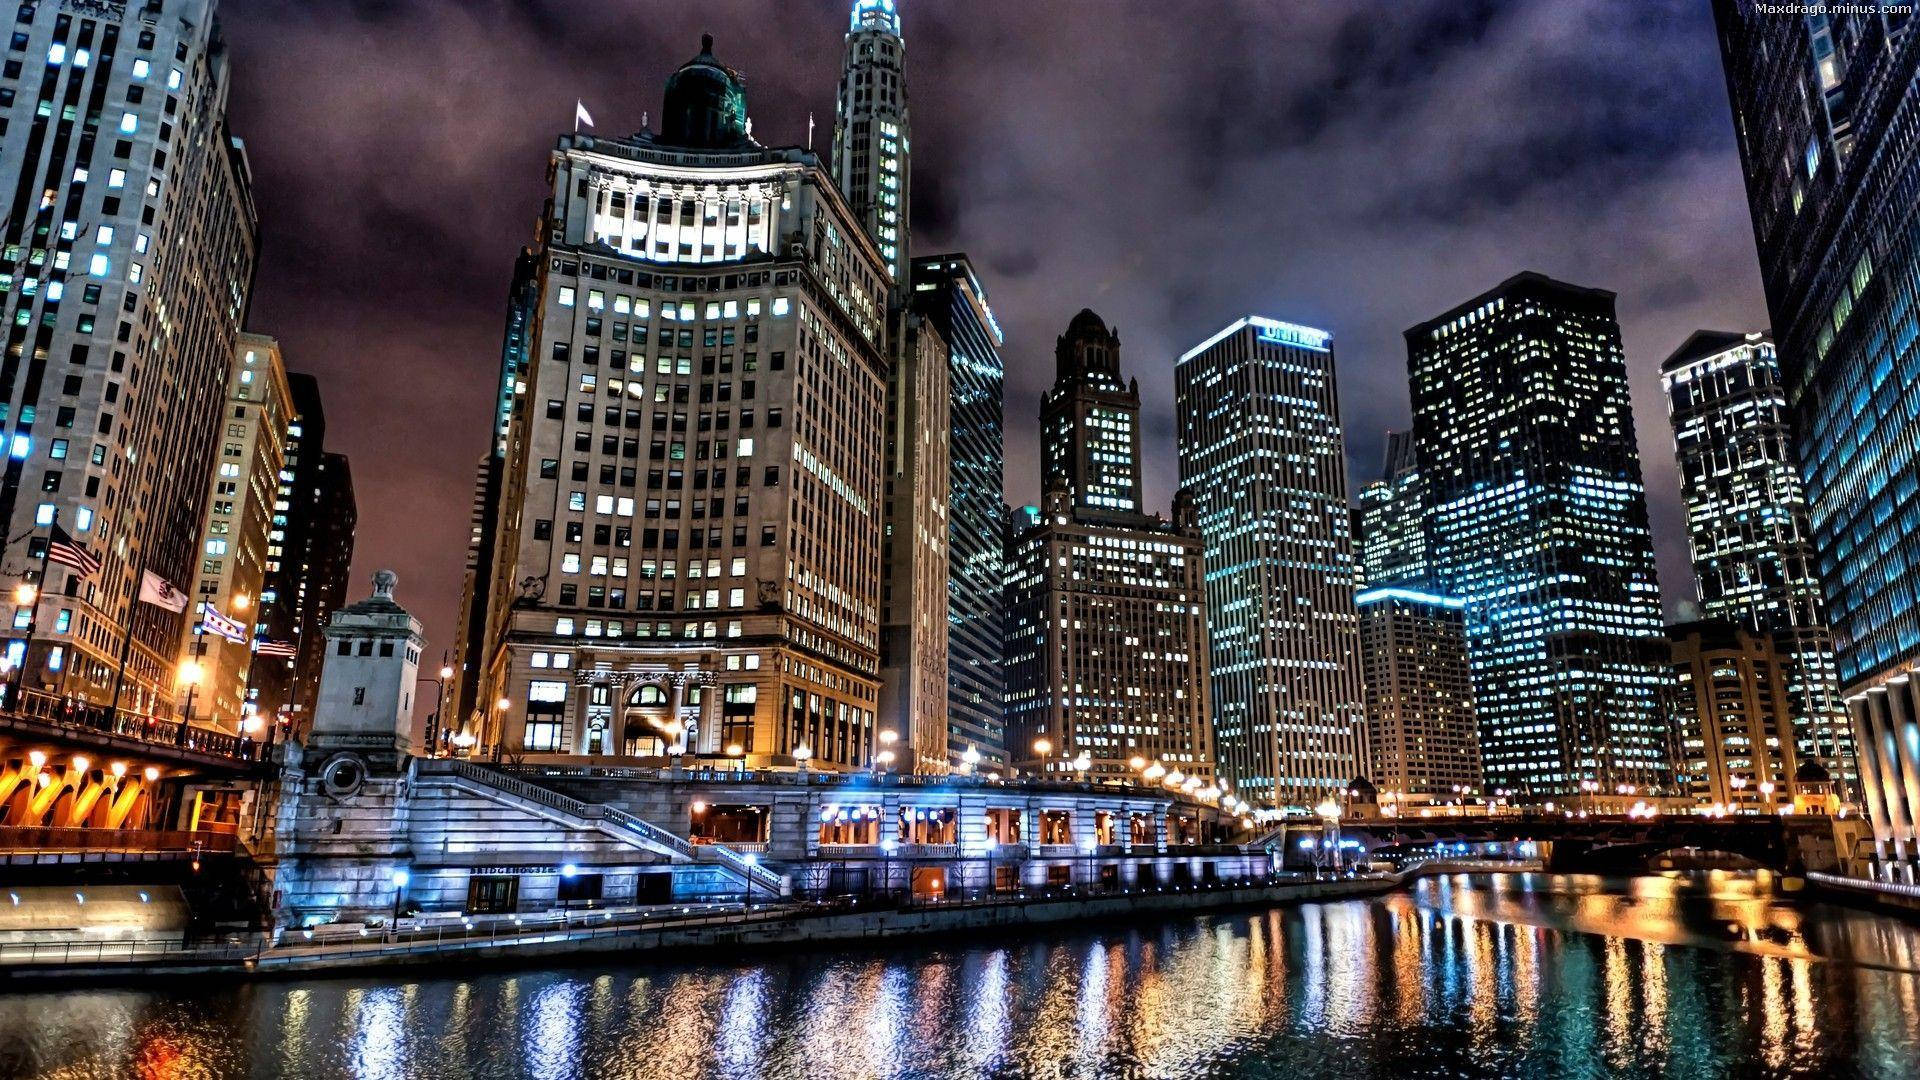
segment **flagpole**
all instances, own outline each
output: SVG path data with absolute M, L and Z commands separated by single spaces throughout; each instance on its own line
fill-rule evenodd
M 30 659 L 31 643 L 37 631 L 40 605 L 47 588 L 53 528 L 57 523 L 58 511 L 56 506 L 51 513 L 48 529 L 48 535 L 41 558 L 39 580 L 37 584 L 20 661 L 13 673 L 10 703 L 17 712 L 23 708 L 22 695 L 24 684 L 24 673 Z
M 135 591 L 129 611 L 125 635 L 116 673 L 109 717 L 111 723 L 117 725 L 119 706 L 134 633 L 134 627 L 142 601 L 140 596 L 145 587 L 145 575 L 148 555 L 144 542 L 141 546 L 139 565 L 135 573 Z

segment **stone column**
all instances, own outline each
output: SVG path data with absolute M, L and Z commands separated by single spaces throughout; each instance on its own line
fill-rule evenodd
M 1871 824 L 1876 875 L 1884 874 L 1888 864 L 1892 826 L 1882 787 L 1878 743 L 1874 734 L 1867 695 L 1862 694 L 1846 701 L 1858 763 L 1862 806 Z
M 1894 744 L 1895 736 L 1886 689 L 1874 686 L 1866 695 L 1866 704 L 1875 756 L 1878 764 L 1882 801 L 1886 809 L 1891 840 L 1888 855 L 1890 867 L 1905 867 L 1911 859 L 1912 820 L 1899 773 L 1900 753 Z
M 1905 869 L 1907 882 L 1913 884 L 1920 856 L 1920 806 L 1920 720 L 1915 714 L 1912 683 L 1909 676 L 1903 675 L 1889 680 L 1886 697 L 1889 710 L 1889 726 L 1898 757 L 1902 793 L 1904 797 L 1908 828 L 1906 839 L 1907 863 Z

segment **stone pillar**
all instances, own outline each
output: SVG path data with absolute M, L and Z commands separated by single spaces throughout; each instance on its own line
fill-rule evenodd
M 1875 756 L 1878 764 L 1882 802 L 1886 809 L 1890 836 L 1888 856 L 1890 867 L 1905 867 L 1911 859 L 1912 820 L 1899 773 L 1899 753 L 1894 744 L 1895 736 L 1885 687 L 1874 687 L 1866 694 L 1866 705 Z
M 1911 681 L 1906 675 L 1889 680 L 1886 698 L 1889 710 L 1889 725 L 1898 758 L 1898 768 L 1907 816 L 1909 831 L 1906 837 L 1907 861 L 1905 871 L 1907 883 L 1913 883 L 1920 858 L 1920 809 L 1920 721 L 1915 715 Z
M 1888 865 L 1892 827 L 1882 787 L 1878 743 L 1874 734 L 1867 695 L 1862 694 L 1846 701 L 1859 769 L 1862 807 L 1870 822 L 1873 841 L 1876 876 L 1884 875 Z

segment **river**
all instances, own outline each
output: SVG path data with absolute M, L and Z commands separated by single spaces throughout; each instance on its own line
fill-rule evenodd
M 387 973 L 366 977 L 0 995 L 0 1077 L 650 1078 L 1063 1077 L 1612 1077 L 1920 1076 L 1920 927 L 1858 911 L 1777 901 L 1762 882 L 1733 875 L 1618 880 L 1552 875 L 1438 877 L 1387 897 L 1023 937 L 906 944 L 884 949 L 423 976 Z

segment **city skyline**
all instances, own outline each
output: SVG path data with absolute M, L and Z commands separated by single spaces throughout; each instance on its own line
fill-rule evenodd
M 1525 267 L 1617 291 L 1665 594 L 1670 606 L 1691 593 L 1677 489 L 1657 399 L 1659 361 L 1699 325 L 1766 326 L 1724 93 L 1714 66 L 1679 62 L 1713 46 L 1710 12 L 1682 3 L 1622 15 L 1595 5 L 1528 5 L 1475 17 L 1419 8 L 1376 22 L 1342 11 L 1227 13 L 1204 25 L 1153 10 L 1102 20 L 1102 31 L 1163 76 L 1128 82 L 1121 67 L 1069 56 L 1034 70 L 1049 41 L 1091 31 L 1088 12 L 977 4 L 963 22 L 937 4 L 899 5 L 914 63 L 916 251 L 967 250 L 1007 331 L 1007 488 L 1015 505 L 1037 501 L 1038 401 L 1056 328 L 1084 303 L 1101 309 L 1121 331 L 1142 383 L 1146 506 L 1168 506 L 1174 489 L 1172 367 L 1181 350 L 1244 310 L 1276 310 L 1339 335 L 1349 477 L 1377 476 L 1384 429 L 1408 424 L 1400 329 Z M 390 10 L 371 39 L 350 33 L 353 16 L 267 4 L 233 5 L 222 16 L 238 54 L 280 56 L 275 66 L 237 65 L 233 113 L 254 161 L 266 251 L 251 324 L 268 328 L 331 386 L 329 417 L 338 445 L 371 464 L 359 477 L 365 516 L 355 579 L 392 564 L 418 599 L 432 656 L 453 647 L 474 460 L 482 453 L 499 352 L 499 303 L 540 196 L 539 163 L 581 98 L 604 136 L 634 131 L 658 102 L 651 84 L 625 73 L 672 70 L 704 29 L 747 70 L 757 137 L 770 144 L 805 144 L 811 111 L 816 152 L 828 154 L 846 5 L 822 2 L 757 14 L 741 3 L 639 19 L 610 5 L 575 5 L 558 15 L 479 18 L 432 4 Z M 1323 67 L 1282 72 L 1246 41 L 1288 40 L 1310 55 L 1352 57 L 1334 90 Z M 342 169 L 374 139 L 408 138 L 418 151 L 388 173 Z M 1662 64 L 1679 81 L 1644 106 L 1604 92 Z M 509 42 L 521 63 L 499 80 L 442 79 L 447 63 L 478 71 Z M 383 405 L 404 386 L 435 438 L 385 420 Z M 1495 149 L 1527 162 L 1512 176 L 1473 176 L 1471 160 Z M 1509 102 L 1504 125 L 1464 117 L 1450 100 Z M 1390 182 L 1375 158 L 1387 144 L 1419 166 Z M 1065 140 L 1063 152 L 1044 156 L 1022 130 L 1037 122 Z M 1136 216 L 1148 206 L 1182 206 L 1140 236 Z M 1326 119 L 1338 110 L 1371 124 L 1365 139 Z M 1175 150 L 1142 167 L 1134 148 L 1153 139 Z M 1531 243 L 1544 222 L 1561 222 L 1570 241 Z M 1612 34 L 1593 52 L 1583 30 L 1604 18 Z M 370 230 L 423 241 L 369 246 Z M 1199 135 L 1231 109 L 1219 142 Z M 1005 109 L 956 107 L 973 100 L 1009 102 Z M 1181 204 L 1196 178 L 1207 198 Z M 788 52 L 758 54 L 773 39 Z

